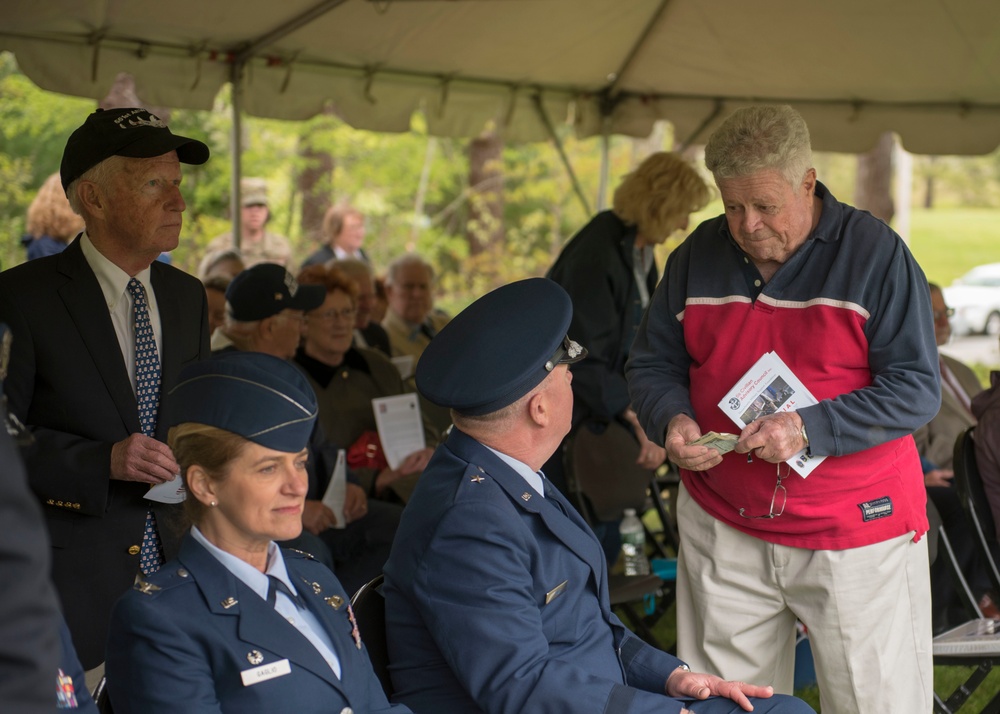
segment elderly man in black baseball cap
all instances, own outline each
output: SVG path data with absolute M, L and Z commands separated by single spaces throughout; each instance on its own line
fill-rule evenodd
M 224 325 L 216 330 L 211 343 L 213 354 L 237 350 L 260 352 L 288 360 L 294 356 L 302 338 L 306 321 L 305 313 L 319 307 L 325 301 L 326 289 L 319 285 L 299 285 L 297 281 L 283 266 L 272 263 L 261 263 L 243 271 L 235 277 L 226 290 L 226 317 Z
M 813 711 L 799 700 L 772 695 L 771 688 L 726 681 L 712 675 L 692 673 L 680 660 L 647 644 L 630 633 L 610 610 L 606 564 L 600 544 L 584 520 L 539 470 L 570 430 L 573 397 L 569 365 L 586 358 L 588 352 L 567 336 L 573 305 L 564 289 L 552 281 L 536 278 L 505 285 L 481 298 L 445 326 L 426 349 L 417 367 L 416 384 L 426 398 L 451 410 L 455 428 L 430 460 L 404 513 L 385 572 L 387 632 L 394 697 L 419 712 L 511 714 L 523 712 L 728 713 L 741 710 L 788 714 Z
M 36 441 L 24 451 L 31 487 L 43 503 L 53 549 L 52 574 L 81 660 L 88 669 L 102 662 L 111 605 L 140 572 L 155 572 L 173 544 L 161 527 L 167 506 L 143 499 L 150 486 L 172 479 L 179 470 L 159 419 L 160 396 L 173 386 L 182 367 L 209 356 L 205 290 L 195 278 L 154 259 L 177 246 L 185 203 L 180 191 L 181 163 L 203 164 L 210 152 L 202 141 L 173 134 L 161 120 L 143 108 L 97 110 L 67 139 L 60 174 L 72 207 L 84 218 L 85 232 L 62 253 L 18 266 L 0 274 L 0 320 L 9 324 L 15 336 L 6 385 L 11 411 L 31 428 Z

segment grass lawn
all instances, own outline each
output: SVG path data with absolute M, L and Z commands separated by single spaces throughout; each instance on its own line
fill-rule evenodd
M 911 214 L 910 247 L 912 252 L 930 281 L 946 286 L 974 266 L 987 263 L 1000 262 L 1000 209 L 950 208 L 946 209 L 914 209 Z

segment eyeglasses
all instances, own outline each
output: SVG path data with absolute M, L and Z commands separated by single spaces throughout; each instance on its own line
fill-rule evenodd
M 351 308 L 345 308 L 338 310 L 331 310 L 318 313 L 311 313 L 310 318 L 326 322 L 332 322 L 338 318 L 344 321 L 354 321 L 357 314 L 357 309 L 353 307 Z
M 277 315 L 279 316 L 295 320 L 303 324 L 307 323 L 308 319 L 305 315 L 287 312 L 282 312 Z
M 953 317 L 955 313 L 955 309 L 950 307 L 943 311 L 933 311 L 933 317 L 934 321 L 940 321 L 941 319 L 946 317 L 949 318 Z
M 748 519 L 771 519 L 779 517 L 783 513 L 787 498 L 787 493 L 786 489 L 783 485 L 783 480 L 789 475 L 790 469 L 786 464 L 786 472 L 784 476 L 781 473 L 781 462 L 776 467 L 777 482 L 772 496 L 770 509 L 768 515 L 750 516 L 745 514 L 745 508 L 739 508 L 739 515 Z

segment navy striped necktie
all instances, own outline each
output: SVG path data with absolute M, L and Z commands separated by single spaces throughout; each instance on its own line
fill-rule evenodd
M 135 386 L 138 415 L 142 434 L 153 438 L 156 430 L 161 376 L 160 364 L 155 338 L 150 320 L 146 293 L 142 283 L 132 277 L 127 286 L 133 302 L 135 349 Z M 143 539 L 140 554 L 140 569 L 146 576 L 155 573 L 164 562 L 162 546 L 155 517 L 152 510 L 147 510 Z

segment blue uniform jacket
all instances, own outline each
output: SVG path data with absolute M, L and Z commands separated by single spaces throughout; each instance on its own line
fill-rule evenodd
M 296 551 L 283 550 L 288 574 L 305 603 L 327 629 L 341 664 L 343 677 L 339 680 L 319 653 L 300 632 L 214 558 L 190 534 L 184 537 L 178 558 L 125 594 L 113 610 L 105 673 L 115 714 L 154 714 L 158 712 L 215 713 L 293 712 L 298 713 L 409 712 L 405 707 L 389 704 L 373 671 L 365 647 L 358 648 L 352 632 L 354 628 L 347 595 L 330 570 Z M 245 685 L 242 673 L 287 660 L 290 673 Z
M 461 714 L 571 711 L 577 714 L 680 712 L 681 703 L 663 695 L 666 676 L 682 663 L 677 658 L 651 647 L 630 633 L 610 610 L 606 566 L 599 543 L 577 512 L 558 493 L 543 499 L 515 471 L 478 442 L 455 428 L 427 466 L 406 509 L 384 574 L 390 668 L 396 698 L 418 712 Z M 556 501 L 568 511 L 564 516 Z

